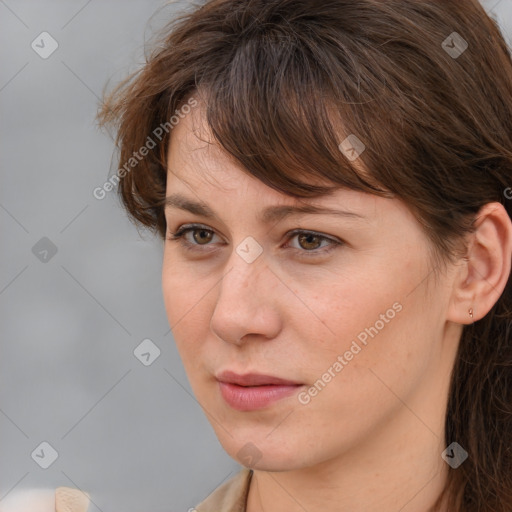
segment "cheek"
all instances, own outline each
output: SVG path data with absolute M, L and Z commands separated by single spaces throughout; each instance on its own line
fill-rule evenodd
M 164 263 L 162 271 L 162 292 L 169 325 L 172 332 L 173 339 L 187 374 L 193 387 L 196 380 L 206 372 L 205 368 L 211 360 L 215 358 L 217 352 L 210 349 L 207 341 L 211 339 L 210 326 L 212 316 L 215 306 L 216 288 L 219 278 L 211 272 L 199 277 L 196 269 L 187 268 L 186 264 L 172 264 L 164 259 Z M 204 356 L 207 350 L 210 357 Z
M 385 314 L 392 306 L 395 295 L 358 301 L 355 296 L 350 304 L 343 303 L 343 307 L 331 312 L 348 313 L 338 318 L 338 323 L 334 328 L 336 335 L 325 336 L 315 347 L 315 329 L 305 332 L 302 339 L 306 339 L 310 335 L 313 343 L 303 351 L 300 358 L 308 387 L 299 398 L 301 404 L 305 404 L 303 408 L 299 407 L 301 421 L 315 426 L 311 430 L 343 431 L 347 442 L 369 432 L 386 417 L 400 410 L 403 400 L 407 403 L 427 374 L 430 362 L 428 336 L 426 332 L 418 333 L 419 326 L 413 309 L 417 306 L 405 301 L 400 311 L 389 312 L 388 324 L 379 319 L 379 314 Z M 325 439 L 326 447 L 331 441 Z
M 303 289 L 297 291 L 297 296 L 311 297 L 302 301 L 307 305 L 294 313 L 295 319 L 292 323 L 299 322 L 304 330 L 304 339 L 315 339 L 315 347 L 338 354 L 350 349 L 351 341 L 358 340 L 362 345 L 375 334 L 375 324 L 378 332 L 386 330 L 399 314 L 396 309 L 400 309 L 400 305 L 393 306 L 400 294 L 374 281 L 366 284 L 356 277 L 349 279 L 343 279 L 341 285 L 331 282 L 325 293 L 319 294 L 317 289 L 311 290 Z M 385 319 L 380 319 L 383 314 Z
M 429 313 L 422 289 L 417 289 L 413 294 L 405 276 L 402 282 L 387 283 L 383 286 L 353 289 L 349 299 L 337 294 L 338 307 L 326 308 L 325 318 L 335 321 L 331 328 L 336 333 L 325 339 L 323 351 L 311 351 L 310 358 L 316 370 L 312 375 L 312 381 L 329 379 L 328 370 L 337 375 L 329 386 L 329 393 L 325 393 L 325 400 L 330 396 L 337 403 L 344 403 L 348 409 L 359 410 L 362 415 L 373 415 L 364 404 L 373 404 L 376 410 L 392 405 L 396 401 L 391 389 L 403 398 L 411 393 L 418 380 L 425 376 L 432 357 L 435 312 Z
M 180 350 L 182 346 L 190 346 L 193 342 L 202 326 L 196 322 L 192 322 L 194 317 L 201 317 L 205 318 L 205 314 L 200 311 L 205 308 L 207 297 L 205 296 L 206 290 L 201 281 L 194 280 L 190 278 L 190 273 L 185 270 L 182 266 L 174 265 L 164 260 L 162 272 L 162 288 L 164 303 L 168 319 L 169 325 L 171 329 L 176 343 Z M 185 345 L 181 341 L 188 338 L 189 343 Z
M 361 371 L 375 381 L 375 376 L 370 375 L 367 368 L 378 368 L 386 375 L 395 380 L 397 374 L 404 378 L 413 366 L 421 366 L 421 360 L 428 350 L 428 319 L 425 314 L 426 303 L 421 286 L 412 293 L 414 279 L 422 274 L 423 264 L 418 260 L 414 262 L 406 262 L 399 268 L 396 262 L 389 261 L 387 266 L 373 267 L 379 272 L 368 271 L 360 275 L 355 272 L 338 280 L 338 285 L 334 279 L 325 293 L 319 294 L 317 289 L 297 289 L 297 295 L 311 298 L 306 302 L 309 312 L 303 307 L 303 314 L 294 313 L 296 326 L 301 330 L 302 358 L 308 365 L 310 378 L 318 379 L 342 357 L 341 366 L 336 363 L 337 374 Z M 358 380 L 362 375 L 358 375 L 353 377 Z

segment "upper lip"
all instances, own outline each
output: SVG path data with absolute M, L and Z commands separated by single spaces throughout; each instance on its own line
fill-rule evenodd
M 216 377 L 217 381 L 244 386 L 276 385 L 300 385 L 301 383 L 280 378 L 274 376 L 254 373 L 249 373 L 241 375 L 231 371 L 221 371 Z

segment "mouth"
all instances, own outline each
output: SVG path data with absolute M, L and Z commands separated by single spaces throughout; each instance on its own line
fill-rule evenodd
M 273 376 L 253 373 L 242 375 L 229 371 L 223 371 L 216 376 L 222 397 L 229 406 L 238 411 L 248 411 L 262 409 L 277 401 L 292 395 L 305 384 Z

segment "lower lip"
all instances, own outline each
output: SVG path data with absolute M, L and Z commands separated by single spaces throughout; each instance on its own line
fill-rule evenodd
M 293 395 L 301 385 L 271 385 L 246 387 L 224 382 L 219 382 L 221 394 L 226 402 L 233 408 L 240 411 L 248 411 L 261 409 L 283 398 Z

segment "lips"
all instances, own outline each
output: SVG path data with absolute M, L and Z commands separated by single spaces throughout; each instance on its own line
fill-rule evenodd
M 266 408 L 275 402 L 290 396 L 296 392 L 303 384 L 298 382 L 267 375 L 253 373 L 241 375 L 230 371 L 223 371 L 216 377 L 219 383 L 220 392 L 223 398 L 229 406 L 238 411 L 248 411 Z
M 252 386 L 275 385 L 282 385 L 286 386 L 301 385 L 302 383 L 283 379 L 276 377 L 267 375 L 252 373 L 241 375 L 235 373 L 231 371 L 222 371 L 216 378 L 221 382 L 233 384 L 240 386 Z

